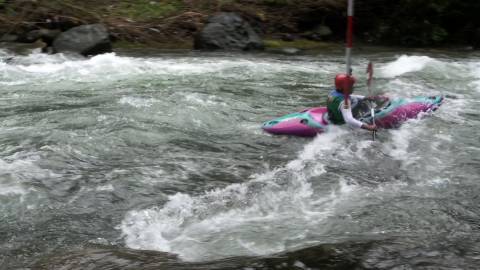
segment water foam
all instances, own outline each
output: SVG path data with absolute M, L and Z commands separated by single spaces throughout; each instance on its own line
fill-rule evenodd
M 19 180 L 23 179 L 56 177 L 57 175 L 49 170 L 38 167 L 35 162 L 41 158 L 37 155 L 26 158 L 15 158 L 20 155 L 14 155 L 9 158 L 13 158 L 12 162 L 5 161 L 0 158 L 0 168 L 2 174 L 8 174 L 18 176 Z
M 427 56 L 413 56 L 401 55 L 398 59 L 379 68 L 379 76 L 386 78 L 391 78 L 399 76 L 410 72 L 414 72 L 419 71 L 425 68 L 426 66 L 440 62 L 434 59 Z
M 325 172 L 321 160 L 340 146 L 338 138 L 347 131 L 335 129 L 328 133 L 320 136 L 306 146 L 296 159 L 281 167 L 263 173 L 251 176 L 249 181 L 242 184 L 234 184 L 222 189 L 210 190 L 199 196 L 192 196 L 181 193 L 169 196 L 169 200 L 164 206 L 141 210 L 133 210 L 128 213 L 120 226 L 128 247 L 138 249 L 149 249 L 177 253 L 183 259 L 192 261 L 244 255 L 263 255 L 282 251 L 287 248 L 286 242 L 292 241 L 308 227 L 314 230 L 322 230 L 316 225 L 330 215 L 340 201 L 345 200 L 354 189 L 341 185 L 318 198 L 309 181 L 311 177 L 319 176 Z
M 28 191 L 26 189 L 19 185 L 8 183 L 4 183 L 0 182 L 0 197 L 3 196 L 21 195 L 25 195 Z
M 322 72 L 327 73 L 325 69 L 319 68 L 317 63 L 304 63 L 292 66 L 290 62 L 266 60 L 231 59 L 219 57 L 207 58 L 193 58 L 189 57 L 183 58 L 144 58 L 119 56 L 114 53 L 101 54 L 87 59 L 76 56 L 62 54 L 48 55 L 35 51 L 26 56 L 14 56 L 9 63 L 0 63 L 0 72 L 4 73 L 4 78 L 0 80 L 4 84 L 12 84 L 19 80 L 26 80 L 30 82 L 38 83 L 44 80 L 48 83 L 63 80 L 84 81 L 106 81 L 132 77 L 139 75 L 159 75 L 178 76 L 208 74 L 220 75 L 224 78 L 231 78 L 245 80 L 260 76 L 269 77 L 276 73 L 299 72 L 317 74 Z
M 478 94 L 479 92 L 480 94 L 480 62 L 476 61 L 476 62 L 469 63 L 469 67 L 471 75 L 475 78 L 473 82 L 471 84 L 473 89 L 474 88 Z
M 185 100 L 189 103 L 191 103 L 195 105 L 199 105 L 207 107 L 216 107 L 220 106 L 224 107 L 228 107 L 228 104 L 223 101 L 218 97 L 214 95 L 209 95 L 197 93 L 192 93 L 184 96 Z
M 55 177 L 56 175 L 50 171 L 38 167 L 34 162 L 39 159 L 35 155 L 28 158 L 22 158 L 17 155 L 10 157 L 14 161 L 7 161 L 0 159 L 0 196 L 9 196 L 18 195 L 23 196 L 35 190 L 34 188 L 24 186 L 24 183 L 31 179 L 42 178 Z
M 383 145 L 383 150 L 396 160 L 404 161 L 406 166 L 407 165 L 415 162 L 419 157 L 410 151 L 410 144 L 411 140 L 417 136 L 420 128 L 417 124 L 418 120 L 409 120 L 408 122 L 403 124 L 401 129 L 395 130 L 389 130 L 391 137 L 391 141 Z
M 118 101 L 118 103 L 124 105 L 129 105 L 138 108 L 147 107 L 151 107 L 153 104 L 158 102 L 158 100 L 151 98 L 142 98 L 138 97 L 124 96 Z

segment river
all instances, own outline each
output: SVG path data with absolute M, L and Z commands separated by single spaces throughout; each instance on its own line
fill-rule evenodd
M 438 51 L 406 51 L 368 48 L 354 53 L 353 70 L 358 79 L 356 93 L 367 95 L 365 68 L 373 60 L 375 70 L 373 92 L 394 97 L 443 94 L 447 97 L 438 111 L 408 122 L 398 129 L 378 131 L 378 140 L 372 141 L 369 132 L 350 130 L 346 127 L 334 127 L 327 133 L 312 139 L 268 135 L 260 129 L 261 123 L 290 112 L 324 104 L 335 74 L 344 70 L 343 50 L 339 49 L 302 55 L 202 53 L 121 52 L 99 55 L 88 59 L 60 54 L 47 55 L 34 51 L 21 55 L 0 48 L 0 269 L 401 269 L 476 269 L 480 262 L 480 54 L 471 52 Z

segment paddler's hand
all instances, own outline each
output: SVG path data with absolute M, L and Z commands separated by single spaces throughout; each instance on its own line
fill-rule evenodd
M 371 131 L 377 131 L 377 126 L 373 124 L 374 125 L 364 124 L 360 127 L 363 129 Z

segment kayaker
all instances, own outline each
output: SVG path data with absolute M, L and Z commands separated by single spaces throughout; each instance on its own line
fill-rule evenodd
M 327 101 L 327 105 L 329 121 L 334 124 L 341 125 L 346 123 L 353 128 L 360 128 L 371 131 L 376 131 L 377 129 L 376 125 L 364 123 L 354 118 L 352 114 L 352 108 L 356 106 L 361 100 L 365 98 L 364 96 L 356 95 L 351 95 L 353 91 L 353 87 L 355 83 L 355 77 L 344 74 L 338 74 L 335 78 L 335 88 L 329 95 Z

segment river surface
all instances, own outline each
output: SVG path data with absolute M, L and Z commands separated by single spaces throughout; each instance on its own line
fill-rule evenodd
M 365 69 L 369 60 L 374 61 L 375 73 L 373 92 L 394 97 L 443 94 L 447 99 L 437 112 L 408 122 L 397 130 L 380 130 L 374 143 L 369 132 L 333 126 L 328 133 L 312 139 L 268 135 L 260 129 L 261 123 L 290 112 L 324 104 L 336 73 L 345 71 L 342 49 L 306 55 L 249 54 L 153 53 L 118 52 L 86 58 L 64 55 L 45 55 L 34 51 L 21 55 L 0 48 L 0 269 L 378 269 L 479 269 L 480 259 L 480 54 L 468 52 L 363 50 L 355 53 L 353 68 L 358 79 L 356 93 L 367 95 Z

